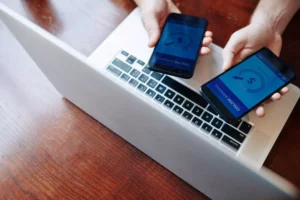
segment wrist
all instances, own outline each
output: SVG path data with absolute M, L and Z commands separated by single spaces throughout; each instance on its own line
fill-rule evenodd
M 279 34 L 280 35 L 283 33 L 289 22 L 300 7 L 300 1 L 298 0 L 265 0 L 260 0 L 254 12 L 250 21 L 250 23 L 256 23 L 260 22 L 271 27 L 273 31 Z
M 269 16 L 266 14 L 261 14 L 255 13 L 257 14 L 253 15 L 250 21 L 250 24 L 258 24 L 272 32 L 281 35 L 283 31 L 283 29 L 282 31 L 278 25 L 278 17 L 275 17 Z

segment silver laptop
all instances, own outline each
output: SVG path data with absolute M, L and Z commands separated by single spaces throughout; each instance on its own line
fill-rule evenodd
M 267 115 L 263 119 L 259 119 L 252 113 L 240 121 L 234 124 L 227 124 L 216 114 L 198 92 L 199 86 L 221 72 L 220 67 L 222 63 L 221 54 L 221 48 L 211 44 L 212 54 L 200 58 L 193 79 L 185 80 L 149 71 L 147 67 L 147 62 L 152 52 L 147 46 L 148 39 L 141 22 L 139 9 L 135 9 L 119 26 L 94 52 L 90 57 L 86 57 L 45 31 L 0 3 L 0 18 L 7 26 L 49 80 L 61 94 L 103 124 L 184 180 L 211 198 L 216 199 L 290 199 L 296 197 L 297 191 L 295 187 L 274 173 L 262 166 L 265 160 L 299 98 L 299 89 L 292 85 L 289 86 L 290 92 L 281 100 L 266 106 Z

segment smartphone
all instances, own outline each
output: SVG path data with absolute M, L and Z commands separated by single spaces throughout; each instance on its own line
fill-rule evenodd
M 157 44 L 149 61 L 149 69 L 155 71 L 183 78 L 191 78 L 193 75 L 198 56 L 199 51 L 201 47 L 203 38 L 208 24 L 208 21 L 204 18 L 195 17 L 182 14 L 171 13 L 168 16 L 165 24 L 163 28 L 161 36 Z
M 200 88 L 200 92 L 209 103 L 227 122 L 232 123 L 241 118 L 253 109 L 262 103 L 267 99 L 271 97 L 273 93 L 277 92 L 296 78 L 295 74 L 289 66 L 285 64 L 274 54 L 268 48 L 264 48 L 250 56 L 227 71 L 214 78 L 205 84 Z

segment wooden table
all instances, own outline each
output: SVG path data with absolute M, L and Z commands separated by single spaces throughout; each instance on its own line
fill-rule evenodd
M 0 199 L 154 199 L 208 199 L 205 195 L 196 190 L 125 141 L 62 97 L 47 80 L 2 23 L 0 23 Z M 0 0 L 2 2 L 41 26 L 86 55 L 90 54 L 128 14 L 136 5 L 129 0 Z M 214 42 L 221 46 L 225 45 L 232 32 L 246 25 L 257 3 L 257 0 L 217 0 L 213 1 L 197 0 L 182 0 L 176 2 L 182 12 L 205 17 L 210 21 L 209 29 L 214 32 Z M 298 103 L 266 161 L 264 165 L 281 175 L 296 185 L 300 188 L 300 125 L 299 121 L 300 113 L 300 107 Z M 300 49 L 299 30 L 300 13 L 298 13 L 288 27 L 283 37 L 284 42 L 281 57 L 294 68 L 300 77 Z M 300 87 L 300 78 L 294 83 Z

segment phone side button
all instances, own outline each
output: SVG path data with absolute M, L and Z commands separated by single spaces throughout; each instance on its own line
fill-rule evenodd
M 238 151 L 239 147 L 240 149 L 240 144 L 230 138 L 225 135 L 224 136 L 221 141 L 223 142 L 221 143 L 223 143 L 230 148 L 235 151 Z

